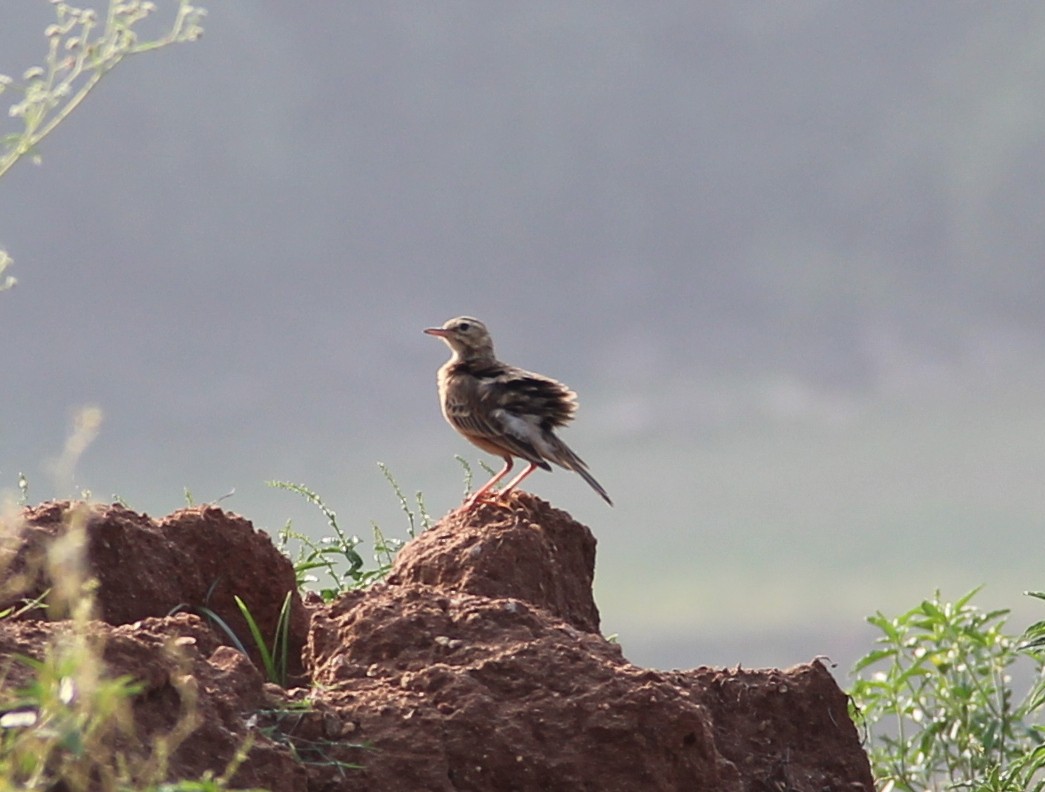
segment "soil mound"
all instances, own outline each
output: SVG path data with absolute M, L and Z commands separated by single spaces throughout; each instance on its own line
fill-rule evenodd
M 250 739 L 249 751 L 232 783 L 278 790 L 599 790 L 683 790 L 727 792 L 874 790 L 868 763 L 847 712 L 845 696 L 819 661 L 789 669 L 658 671 L 633 666 L 599 631 L 599 615 L 591 594 L 596 541 L 588 529 L 534 496 L 515 492 L 504 505 L 483 504 L 467 513 L 454 512 L 402 549 L 388 581 L 311 608 L 310 618 L 295 593 L 291 565 L 244 519 L 212 507 L 180 511 L 158 522 L 116 506 L 92 506 L 86 525 L 89 563 L 99 582 L 97 636 L 110 675 L 130 674 L 144 683 L 132 704 L 140 742 L 171 731 L 191 689 L 199 725 L 174 748 L 167 771 L 170 778 L 219 774 Z M 202 602 L 210 589 L 209 606 L 237 625 L 233 594 L 244 598 L 270 637 L 287 591 L 292 592 L 293 634 L 301 655 L 299 688 L 286 689 L 264 682 L 255 662 L 227 646 L 212 622 L 187 613 L 164 616 L 174 605 Z M 27 510 L 20 538 L 6 549 L 7 560 L 34 593 L 49 584 L 39 559 L 48 538 L 62 533 L 71 504 L 54 503 Z M 37 658 L 68 623 L 42 621 L 38 612 L 0 622 L 0 686 L 9 691 L 28 681 L 28 667 L 7 660 L 17 653 Z
M 290 655 L 294 660 L 290 674 L 301 675 L 300 652 L 307 634 L 308 617 L 297 590 L 293 564 L 275 548 L 269 535 L 254 528 L 247 519 L 212 506 L 181 509 L 157 521 L 119 505 L 76 504 L 53 501 L 25 510 L 17 540 L 8 547 L 6 564 L 0 547 L 0 569 L 10 578 L 20 579 L 18 586 L 0 593 L 0 611 L 22 599 L 36 599 L 60 581 L 53 580 L 44 557 L 50 544 L 67 530 L 71 519 L 83 520 L 89 573 L 97 580 L 97 618 L 111 625 L 125 625 L 150 617 L 163 617 L 176 611 L 211 611 L 240 636 L 254 663 L 261 667 L 260 657 L 249 638 L 249 628 L 233 597 L 237 596 L 245 603 L 264 636 L 274 636 L 285 597 L 290 596 Z M 43 608 L 27 611 L 22 618 L 50 619 L 50 611 Z

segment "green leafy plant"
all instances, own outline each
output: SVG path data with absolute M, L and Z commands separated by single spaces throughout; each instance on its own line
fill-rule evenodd
M 1042 702 L 1040 682 L 1025 697 L 1017 699 L 1012 686 L 1013 665 L 1024 659 L 1034 664 L 1037 680 L 1042 679 L 1042 658 L 1004 630 L 1008 610 L 981 611 L 970 603 L 980 589 L 975 589 L 953 603 L 941 601 L 939 593 L 900 616 L 890 618 L 879 612 L 867 620 L 880 631 L 875 649 L 855 664 L 854 673 L 860 675 L 850 693 L 856 717 L 864 721 L 870 740 L 869 755 L 883 792 L 950 789 L 997 790 L 1043 790 L 1045 783 L 1034 780 L 1045 763 L 1042 729 L 1033 720 Z
M 122 2 L 111 1 L 102 19 L 93 8 L 79 8 L 64 2 L 55 2 L 56 21 L 44 31 L 49 46 L 44 64 L 26 69 L 20 82 L 6 76 L 0 77 L 0 90 L 18 93 L 23 98 L 9 108 L 8 116 L 20 122 L 21 128 L 0 138 L 0 178 L 20 159 L 29 153 L 39 161 L 38 146 L 87 96 L 107 73 L 129 56 L 152 51 L 172 44 L 197 40 L 202 32 L 200 23 L 206 11 L 184 0 L 180 0 L 173 20 L 165 34 L 155 39 L 142 40 L 134 29 L 157 11 L 156 3 L 137 0 Z
M 408 521 L 408 536 L 413 539 L 416 535 L 417 525 L 419 520 L 422 530 L 427 530 L 432 524 L 431 518 L 426 509 L 421 491 L 415 492 L 415 501 L 419 512 L 415 515 L 404 493 L 386 465 L 379 462 L 378 467 L 392 488 Z
M 12 262 L 9 254 L 0 248 L 0 291 L 5 291 L 15 286 L 17 281 L 12 275 L 3 275 Z
M 244 601 L 238 596 L 233 597 L 248 626 L 253 640 L 261 656 L 265 672 L 268 680 L 285 687 L 288 679 L 288 670 L 290 619 L 290 609 L 293 593 L 288 591 L 285 596 L 279 613 L 271 647 L 268 646 L 256 621 Z
M 267 681 L 286 687 L 288 682 L 290 617 L 293 592 L 288 591 L 285 596 L 278 616 L 271 644 L 268 643 L 246 602 L 236 594 L 232 597 L 246 623 L 254 645 L 258 651 Z M 212 582 L 202 605 L 181 604 L 172 609 L 168 615 L 173 615 L 180 612 L 191 612 L 209 620 L 227 636 L 234 647 L 244 654 L 249 655 L 244 641 L 228 623 L 209 604 L 212 593 L 221 579 Z
M 136 732 L 132 704 L 143 687 L 129 675 L 114 676 L 104 659 L 105 642 L 94 623 L 96 582 L 91 578 L 86 557 L 86 526 L 91 513 L 88 504 L 74 504 L 65 515 L 63 530 L 50 544 L 43 560 L 49 578 L 55 582 L 47 595 L 51 620 L 63 623 L 35 657 L 12 656 L 0 666 L 0 792 L 19 790 L 140 790 L 165 789 L 182 792 L 195 782 L 209 789 L 226 789 L 235 767 L 230 765 L 225 775 L 163 785 L 172 753 L 199 725 L 196 687 L 181 649 L 173 641 L 165 648 L 176 671 L 170 675 L 170 684 L 175 688 L 179 704 L 169 731 L 151 735 L 146 746 Z M 20 530 L 18 519 L 0 521 L 0 535 Z M 19 666 L 31 672 L 18 685 L 10 684 Z
M 377 523 L 371 522 L 376 567 L 367 570 L 363 557 L 356 549 L 363 541 L 359 536 L 347 534 L 338 524 L 337 515 L 318 494 L 304 485 L 281 481 L 268 481 L 269 486 L 296 493 L 318 508 L 324 516 L 331 535 L 317 541 L 302 533 L 294 530 L 289 521 L 279 532 L 279 549 L 292 557 L 299 587 L 305 587 L 322 580 L 327 584 L 319 587 L 318 592 L 324 601 L 330 601 L 346 591 L 365 587 L 386 577 L 399 550 L 406 541 L 387 536 Z M 387 467 L 382 463 L 377 465 L 391 486 L 407 518 L 407 534 L 409 538 L 415 537 L 418 529 L 425 530 L 431 526 L 431 518 L 426 509 L 421 492 L 415 493 L 416 511 Z M 289 553 L 291 541 L 297 543 L 297 554 Z M 322 572 L 322 578 L 315 577 L 313 572 Z
M 364 750 L 372 748 L 369 744 L 348 742 L 341 737 L 335 739 L 323 738 L 318 739 L 302 736 L 300 727 L 304 719 L 314 712 L 311 701 L 303 700 L 278 709 L 264 709 L 257 712 L 259 731 L 274 741 L 282 744 L 289 748 L 297 760 L 306 765 L 334 768 L 343 779 L 347 775 L 346 771 L 362 769 L 360 764 L 345 761 L 335 758 L 334 754 L 348 748 Z
M 40 162 L 39 146 L 86 98 L 106 74 L 127 57 L 198 39 L 202 33 L 201 23 L 205 10 L 185 0 L 179 0 L 173 19 L 163 34 L 154 38 L 142 38 L 137 31 L 157 10 L 157 3 L 144 0 L 110 0 L 104 13 L 52 0 L 57 20 L 43 31 L 48 45 L 44 65 L 27 68 L 19 80 L 0 74 L 0 93 L 16 94 L 20 98 L 9 107 L 6 117 L 13 130 L 0 128 L 0 178 L 24 157 L 29 155 L 36 164 Z M 6 251 L 0 250 L 0 291 L 12 288 L 17 280 L 3 273 L 13 261 Z
M 8 607 L 0 610 L 0 620 L 7 618 L 15 619 L 27 613 L 34 611 L 43 611 L 47 608 L 46 602 L 50 594 L 50 589 L 47 589 L 39 595 L 33 598 L 23 598 L 20 603 Z
M 465 458 L 459 455 L 455 455 L 454 458 L 461 466 L 463 470 L 465 478 L 464 496 L 466 497 L 471 494 L 474 477 L 474 473 L 470 464 Z M 478 465 L 491 477 L 497 472 L 484 460 L 479 458 Z
M 321 587 L 319 593 L 325 601 L 331 601 L 343 591 L 358 587 L 363 576 L 364 560 L 355 548 L 363 541 L 359 537 L 347 535 L 339 526 L 336 514 L 322 499 L 319 495 L 304 485 L 281 481 L 268 481 L 269 486 L 296 493 L 318 508 L 325 517 L 327 525 L 333 534 L 318 541 L 293 530 L 289 521 L 279 532 L 279 549 L 286 554 L 291 541 L 298 542 L 298 551 L 293 560 L 299 588 L 318 581 L 312 571 L 323 571 L 328 585 Z
M 101 673 L 92 649 L 73 636 L 72 642 L 52 648 L 41 661 L 19 655 L 16 659 L 35 673 L 28 684 L 4 695 L 0 735 L 0 777 L 22 784 L 28 789 L 40 788 L 44 782 L 59 779 L 71 781 L 75 788 L 85 786 L 90 773 L 98 771 L 91 757 L 117 738 L 132 733 L 128 705 L 130 698 L 141 689 L 128 676 L 108 680 Z

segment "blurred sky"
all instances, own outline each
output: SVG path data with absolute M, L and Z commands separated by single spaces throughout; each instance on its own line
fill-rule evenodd
M 562 379 L 581 394 L 579 420 L 564 435 L 616 500 L 609 510 L 576 475 L 535 473 L 526 486 L 592 527 L 600 541 L 596 591 L 606 633 L 618 633 L 629 659 L 654 666 L 793 664 L 823 653 L 847 667 L 871 640 L 863 616 L 909 608 L 938 588 L 951 599 L 984 582 L 984 607 L 1018 607 L 1012 630 L 1043 616 L 1020 592 L 1042 587 L 1045 279 L 1045 7 L 1038 3 L 620 2 L 278 3 L 210 3 L 204 39 L 122 63 L 43 147 L 41 167 L 23 161 L 0 185 L 0 245 L 14 255 L 18 289 L 0 295 L 4 367 L 0 388 L 0 487 L 12 492 L 24 471 L 33 501 L 85 489 L 158 516 L 184 503 L 184 487 L 201 503 L 237 491 L 221 504 L 274 531 L 284 524 L 319 535 L 322 516 L 291 494 L 266 488 L 267 479 L 300 481 L 322 494 L 346 530 L 369 538 L 371 521 L 400 536 L 407 521 L 375 463 L 386 462 L 408 496 L 419 490 L 435 518 L 460 502 L 464 475 L 453 454 L 482 458 L 441 421 L 433 378 L 447 351 L 420 329 L 465 312 L 486 320 L 504 360 Z M 41 0 L 7 3 L 0 26 L 0 72 L 16 76 L 43 59 L 52 5 Z M 105 416 L 97 438 L 67 478 L 52 473 L 78 407 L 96 404 Z

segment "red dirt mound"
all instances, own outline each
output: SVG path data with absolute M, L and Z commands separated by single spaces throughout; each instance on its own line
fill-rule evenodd
M 133 706 L 142 740 L 169 727 L 184 698 L 184 678 L 195 679 L 201 725 L 171 757 L 170 778 L 221 772 L 249 737 L 255 741 L 233 783 L 281 790 L 714 790 L 718 792 L 874 790 L 868 763 L 847 713 L 845 696 L 818 661 L 788 670 L 747 671 L 714 669 L 668 672 L 637 668 L 598 633 L 599 615 L 591 594 L 595 541 L 588 529 L 533 496 L 518 492 L 504 506 L 484 505 L 465 514 L 453 513 L 403 549 L 387 582 L 313 608 L 301 658 L 309 689 L 267 686 L 247 658 L 222 645 L 205 621 L 186 614 L 97 629 L 112 674 L 129 673 L 146 681 Z M 244 520 L 216 509 L 187 510 L 157 523 L 118 507 L 93 507 L 89 528 L 89 558 L 99 582 L 99 611 L 105 615 L 141 613 L 144 593 L 112 578 L 137 575 L 179 602 L 201 594 L 217 574 L 228 595 L 245 593 L 277 611 L 286 591 L 286 561 Z M 38 657 L 62 623 L 0 620 L 0 670 L 13 652 Z M 68 504 L 48 504 L 26 512 L 30 526 L 12 552 L 21 568 L 30 568 L 43 538 L 58 533 Z M 190 582 L 176 594 L 141 555 L 159 553 L 168 573 Z M 190 660 L 174 660 L 163 637 L 179 637 Z M 25 682 L 27 671 L 12 671 L 0 683 L 5 689 Z M 253 571 L 251 581 L 227 569 L 233 565 Z M 102 551 L 116 536 L 121 552 Z M 141 559 L 128 574 L 125 558 Z
M 452 512 L 442 520 L 436 530 L 427 531 L 405 546 L 398 555 L 388 581 L 391 585 L 417 583 L 488 597 L 513 597 L 533 604 L 586 632 L 598 633 L 600 617 L 592 595 L 596 541 L 589 529 L 572 520 L 569 515 L 525 494 L 516 494 L 511 497 L 511 510 L 484 502 L 466 513 Z
M 249 629 L 232 597 L 238 596 L 244 601 L 264 635 L 273 636 L 285 596 L 291 594 L 290 653 L 295 661 L 290 670 L 292 676 L 301 674 L 300 654 L 307 632 L 307 615 L 299 595 L 292 563 L 274 547 L 270 537 L 243 518 L 210 505 L 179 510 L 158 521 L 118 505 L 94 505 L 84 508 L 87 559 L 93 576 L 98 580 L 97 600 L 98 618 L 112 625 L 128 624 L 149 617 L 163 617 L 178 609 L 190 611 L 204 607 L 219 616 L 242 640 L 257 665 L 261 660 L 249 639 Z M 0 556 L 0 568 L 27 578 L 18 591 L 0 594 L 0 611 L 22 598 L 35 599 L 53 585 L 42 557 L 48 544 L 66 528 L 71 503 L 51 502 L 26 510 L 20 536 L 9 565 Z M 48 618 L 48 610 L 34 610 L 27 617 Z

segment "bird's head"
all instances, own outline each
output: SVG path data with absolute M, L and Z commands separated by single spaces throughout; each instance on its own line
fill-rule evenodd
M 447 321 L 440 327 L 425 328 L 424 332 L 442 339 L 449 346 L 457 358 L 465 360 L 472 360 L 494 358 L 492 341 L 485 325 L 480 321 L 472 317 L 462 316 Z

